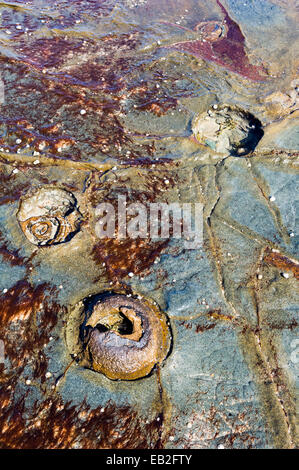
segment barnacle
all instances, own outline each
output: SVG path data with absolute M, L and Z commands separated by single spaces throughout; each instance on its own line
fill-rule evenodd
M 80 225 L 81 215 L 76 206 L 76 198 L 69 192 L 58 188 L 50 187 L 42 187 L 22 198 L 19 207 L 17 214 L 17 218 L 21 228 L 27 238 L 32 244 L 39 245 L 49 245 L 63 242 L 70 238 L 74 233 L 78 231 Z
M 171 333 L 167 318 L 154 303 L 139 296 L 113 293 L 104 293 L 90 298 L 81 303 L 81 315 L 84 319 L 79 328 L 79 335 L 72 326 L 67 329 L 67 340 L 70 350 L 74 353 L 73 345 L 81 346 L 81 353 L 76 355 L 80 364 L 104 375 L 113 380 L 135 380 L 149 375 L 156 365 L 162 364 L 169 352 L 171 345 Z M 77 334 L 77 340 L 71 337 Z

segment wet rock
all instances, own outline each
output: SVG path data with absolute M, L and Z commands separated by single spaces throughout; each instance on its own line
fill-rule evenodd
M 209 21 L 207 22 L 200 22 L 197 26 L 196 24 L 195 31 L 197 31 L 200 35 L 202 40 L 211 41 L 217 41 L 220 37 L 224 37 L 226 35 L 227 31 L 224 24 L 223 24 L 218 21 Z
M 18 220 L 22 230 L 29 241 L 33 244 L 41 246 L 61 243 L 67 241 L 79 228 L 81 216 L 76 206 L 76 198 L 70 193 L 61 189 L 49 187 L 44 187 L 24 197 L 21 201 L 17 215 Z
M 263 134 L 261 123 L 251 114 L 237 107 L 223 104 L 222 106 L 215 105 L 207 111 L 195 117 L 192 124 L 192 131 L 197 141 L 212 148 L 215 152 L 230 155 L 242 156 L 247 154 L 254 149 Z
M 280 91 L 276 91 L 272 93 L 266 97 L 265 102 L 269 110 L 270 114 L 274 117 L 282 118 L 280 117 L 285 116 L 299 109 L 299 79 L 294 79 L 291 83 L 290 89 L 285 92 Z
M 69 323 L 67 330 L 67 340 L 70 350 L 74 357 L 78 357 L 80 364 L 102 374 L 113 380 L 134 380 L 147 376 L 155 366 L 162 363 L 168 355 L 171 344 L 171 335 L 166 316 L 160 311 L 156 304 L 138 296 L 117 294 L 109 292 L 94 296 L 86 301 L 80 303 Z M 73 328 L 74 322 L 80 321 L 80 317 L 85 318 L 80 328 Z
M 219 0 L 216 1 L 221 10 L 224 17 L 222 22 L 215 22 L 217 21 L 199 23 L 194 30 L 199 32 L 199 39 L 195 40 L 179 42 L 171 45 L 170 47 L 179 51 L 188 53 L 194 56 L 214 63 L 250 80 L 257 81 L 266 80 L 267 74 L 263 65 L 256 65 L 251 63 L 247 55 L 245 47 L 245 37 L 239 26 L 229 15 L 227 11 Z

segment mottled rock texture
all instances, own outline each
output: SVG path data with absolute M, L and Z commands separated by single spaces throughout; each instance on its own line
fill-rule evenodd
M 109 1 L 34 2 L 1 4 L 1 84 L 4 94 L 0 109 L 0 338 L 5 348 L 0 367 L 0 448 L 218 448 L 293 448 L 299 445 L 296 418 L 298 323 L 298 103 L 295 76 L 298 65 L 295 2 L 226 0 L 209 2 L 186 0 Z M 163 364 L 146 377 L 135 381 L 114 381 L 76 362 L 66 340 L 66 333 L 78 337 L 80 318 L 75 322 L 71 314 L 81 300 L 108 291 L 141 296 L 156 303 L 169 320 L 172 337 L 171 351 Z M 124 238 L 99 239 L 96 235 L 96 208 L 102 200 L 116 207 L 119 194 L 130 202 L 203 203 L 203 243 L 199 249 L 186 249 L 182 239 Z M 21 200 L 44 187 L 58 188 L 72 194 L 82 221 L 75 235 L 56 244 L 38 246 L 26 238 L 16 218 Z M 261 121 L 264 134 L 258 145 L 243 157 L 221 154 L 192 138 L 193 117 L 223 103 L 241 108 Z M 196 37 L 198 24 L 229 22 L 222 60 L 212 57 L 218 38 L 207 28 L 207 37 Z M 197 43 L 196 54 L 180 45 L 206 39 L 211 55 L 203 54 L 203 46 Z M 236 50 L 241 60 L 229 62 Z

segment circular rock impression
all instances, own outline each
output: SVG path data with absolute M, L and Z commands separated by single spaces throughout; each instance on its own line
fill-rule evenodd
M 192 126 L 193 135 L 198 142 L 208 146 L 217 153 L 221 153 L 225 155 L 244 156 L 253 151 L 256 146 L 263 135 L 262 123 L 250 113 L 236 106 L 228 105 L 222 105 L 215 105 L 203 113 L 198 115 L 193 119 Z
M 71 311 L 66 331 L 66 340 L 71 354 L 80 365 L 101 373 L 113 380 L 135 380 L 149 375 L 155 366 L 162 364 L 169 353 L 171 346 L 171 333 L 168 320 L 165 314 L 161 312 L 155 303 L 135 295 L 127 295 L 107 292 L 90 297 L 80 302 Z
M 81 215 L 76 206 L 77 201 L 73 194 L 69 192 L 59 188 L 45 186 L 37 189 L 27 194 L 21 199 L 17 216 L 18 221 L 23 232 L 28 240 L 33 244 L 40 246 L 56 244 L 67 241 L 80 229 Z

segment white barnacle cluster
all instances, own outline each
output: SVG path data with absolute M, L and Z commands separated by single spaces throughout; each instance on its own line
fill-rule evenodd
M 80 225 L 81 215 L 76 206 L 76 198 L 69 192 L 62 189 L 50 187 L 42 187 L 22 198 L 20 202 L 17 218 L 21 228 L 27 238 L 32 244 L 39 245 L 48 245 L 60 243 L 65 241 L 73 234 L 78 231 Z

